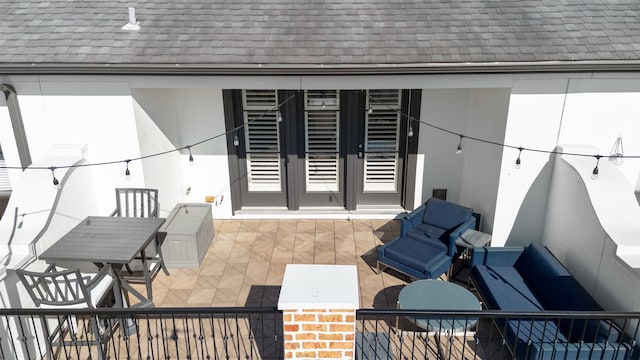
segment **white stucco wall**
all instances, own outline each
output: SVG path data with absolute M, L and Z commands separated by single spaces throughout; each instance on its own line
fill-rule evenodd
M 498 188 L 498 180 L 500 176 L 503 150 L 501 146 L 473 141 L 463 142 L 464 166 L 460 201 L 482 215 L 481 222 L 481 229 L 488 233 L 492 233 Z M 469 115 L 469 120 L 466 126 L 465 135 L 503 144 L 510 92 L 509 89 L 474 89 L 471 93 L 471 99 Z
M 230 218 L 232 214 L 229 187 L 229 176 L 226 146 L 227 136 L 220 136 L 208 141 L 208 139 L 225 132 L 224 113 L 222 99 L 222 91 L 218 89 L 135 89 L 133 93 L 136 104 L 135 108 L 140 144 L 143 153 L 156 153 L 190 145 L 206 140 L 201 144 L 195 146 L 191 149 L 194 159 L 193 165 L 189 164 L 187 150 L 143 161 L 146 180 L 146 186 L 163 189 L 160 199 L 161 205 L 161 215 L 166 215 L 178 202 L 204 202 L 206 196 L 214 196 L 218 201 L 212 204 L 212 214 L 214 218 Z
M 607 310 L 620 311 L 640 311 L 640 267 L 633 268 L 615 254 L 622 249 L 630 247 L 640 236 L 640 223 L 628 220 L 640 217 L 640 209 L 632 195 L 633 187 L 615 165 L 605 162 L 600 165 L 601 174 L 597 180 L 592 180 L 590 174 L 593 164 L 590 159 L 564 156 L 555 162 L 552 178 L 544 232 L 541 243 L 548 247 L 595 299 Z M 636 241 L 636 247 L 640 248 L 640 242 Z
M 639 154 L 640 139 L 638 130 L 640 113 L 640 86 L 637 75 L 629 74 L 625 76 L 612 74 L 589 75 L 566 74 L 562 78 L 516 79 L 513 86 L 505 137 L 505 143 L 516 146 L 551 151 L 558 144 L 587 144 L 595 147 L 594 152 L 608 156 L 618 136 L 622 136 L 625 154 Z M 502 171 L 500 177 L 492 245 L 497 246 L 505 244 L 526 244 L 541 238 L 543 232 L 552 168 L 549 154 L 524 151 L 522 155 L 522 167 L 516 171 L 513 166 L 517 153 L 516 149 L 506 149 L 502 161 Z M 632 185 L 637 182 L 640 162 L 632 159 L 627 159 L 618 167 Z
M 624 150 L 626 155 L 640 154 L 640 78 L 632 79 L 594 79 L 570 79 L 564 115 L 562 121 L 562 125 L 558 140 L 559 144 L 584 144 L 595 146 L 602 155 L 609 155 L 617 137 L 622 137 Z M 640 161 L 627 159 L 618 167 L 628 180 L 635 186 L 640 170 Z
M 477 212 L 482 214 L 482 229 L 490 233 L 492 229 L 502 154 L 502 147 L 463 139 L 463 153 L 456 154 L 459 137 L 425 125 L 421 123 L 418 153 L 423 157 L 418 169 L 421 181 L 417 183 L 423 196 L 416 206 L 430 198 L 434 189 L 447 189 L 447 200 L 471 207 Z M 503 141 L 509 98 L 509 89 L 422 89 L 421 121 L 464 135 L 502 143 Z
M 175 152 L 155 157 L 130 162 L 131 180 L 124 177 L 125 160 L 178 148 L 225 132 L 221 89 L 173 88 L 172 78 L 162 78 L 163 89 L 134 88 L 132 84 L 140 85 L 146 82 L 139 78 L 112 77 L 25 76 L 15 78 L 11 83 L 17 91 L 32 159 L 42 157 L 51 145 L 63 143 L 82 143 L 87 145 L 86 163 L 118 162 L 114 164 L 91 167 L 91 183 L 84 188 L 80 182 L 78 193 L 91 193 L 91 200 L 94 215 L 107 214 L 115 207 L 114 187 L 154 187 L 160 189 L 161 215 L 166 215 L 177 202 L 203 202 L 206 195 L 216 195 L 219 205 L 214 207 L 214 217 L 227 218 L 231 216 L 228 167 L 226 155 L 226 137 L 221 137 L 193 147 L 194 165 L 189 167 L 188 152 Z M 2 130 L 2 142 L 9 164 L 19 164 L 9 116 L 6 106 L 0 106 L 0 126 Z M 180 85 L 198 87 L 197 80 Z M 192 190 L 186 195 L 188 186 Z
M 501 246 L 508 242 L 512 245 L 529 243 L 532 238 L 540 238 L 542 234 L 550 174 L 549 154 L 526 151 L 521 154 L 521 168 L 515 169 L 515 162 L 519 150 L 506 148 L 503 153 L 493 232 L 492 245 Z M 566 79 L 530 79 L 515 81 L 511 92 L 504 139 L 505 143 L 513 146 L 551 151 L 556 147 L 562 114 L 567 83 Z
M 36 159 L 44 156 L 48 148 L 54 144 L 78 143 L 87 144 L 86 163 L 97 163 L 113 161 L 140 156 L 140 152 L 131 96 L 128 82 L 121 78 L 98 77 L 53 77 L 27 77 L 22 81 L 13 81 L 17 92 L 32 158 Z M 95 196 L 90 200 L 98 204 L 98 215 L 107 215 L 115 205 L 113 188 L 124 185 L 124 164 L 94 166 L 94 182 Z M 140 162 L 130 164 L 132 173 L 143 174 Z
M 461 193 L 464 157 L 468 153 L 456 154 L 459 138 L 420 123 L 418 153 L 424 156 L 422 183 L 416 183 L 421 187 L 422 199 L 416 203 L 416 207 L 432 196 L 433 189 L 447 189 L 447 201 L 459 202 Z M 445 90 L 423 89 L 422 93 L 421 114 L 421 121 L 459 133 L 465 133 L 469 119 L 472 95 L 470 89 L 449 89 Z

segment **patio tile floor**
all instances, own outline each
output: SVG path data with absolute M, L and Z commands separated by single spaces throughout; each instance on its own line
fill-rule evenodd
M 214 220 L 215 237 L 201 266 L 196 269 L 186 269 L 170 268 L 171 275 L 158 274 L 153 283 L 154 304 L 158 307 L 181 307 L 212 306 L 217 307 L 276 306 L 286 264 L 294 263 L 309 264 L 357 264 L 360 287 L 360 308 L 395 308 L 398 291 L 405 282 L 400 278 L 388 272 L 377 274 L 375 270 L 375 248 L 399 235 L 399 222 L 395 220 L 342 220 L 278 219 L 272 220 Z
M 214 220 L 215 237 L 201 266 L 196 269 L 169 268 L 171 275 L 167 276 L 160 272 L 153 283 L 154 302 L 156 307 L 276 307 L 286 264 L 292 263 L 321 264 L 353 264 L 357 266 L 359 281 L 360 307 L 364 309 L 396 309 L 399 292 L 408 280 L 402 275 L 389 270 L 377 275 L 375 268 L 375 251 L 377 247 L 397 237 L 399 233 L 399 222 L 395 220 Z M 442 347 L 438 344 L 439 335 L 424 332 L 403 318 L 398 324 L 391 320 L 366 320 L 360 325 L 369 331 L 380 332 L 398 335 L 391 337 L 393 350 L 402 352 L 402 358 L 426 357 L 459 359 L 475 357 L 481 359 L 510 359 L 508 351 L 498 342 L 499 336 L 491 324 L 485 321 L 478 324 L 479 342 L 474 341 L 473 332 L 468 336 L 456 336 L 455 341 L 450 337 Z M 466 269 L 456 281 L 465 284 Z M 412 346 L 403 346 L 404 337 Z M 184 351 L 184 344 L 179 348 Z

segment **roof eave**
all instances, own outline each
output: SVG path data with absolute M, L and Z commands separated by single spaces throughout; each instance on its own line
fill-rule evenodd
M 389 75 L 412 74 L 466 74 L 535 73 L 580 72 L 633 72 L 640 71 L 640 60 L 613 60 L 609 61 L 556 61 L 534 62 L 496 62 L 474 63 L 422 63 L 400 64 L 188 64 L 140 64 L 128 63 L 124 64 L 72 63 L 0 63 L 0 74 L 11 75 L 183 75 Z

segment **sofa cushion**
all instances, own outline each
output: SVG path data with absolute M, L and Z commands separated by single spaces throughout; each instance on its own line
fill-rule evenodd
M 554 277 L 548 285 L 549 290 L 544 294 L 555 294 L 552 296 L 548 296 L 542 300 L 548 310 L 585 311 L 602 311 L 602 309 L 591 296 L 577 281 L 574 277 L 570 276 Z M 615 327 L 610 327 L 599 320 L 574 319 L 560 322 L 560 327 L 565 335 L 566 334 L 570 341 L 575 342 L 581 340 L 585 340 L 589 342 L 597 342 L 607 340 L 612 342 L 618 340 L 619 332 Z
M 422 221 L 424 223 L 447 231 L 451 230 L 465 221 L 472 216 L 472 209 L 460 205 L 434 198 L 430 198 L 427 202 Z
M 384 255 L 390 259 L 396 261 L 422 273 L 430 268 L 432 262 L 441 261 L 440 257 L 446 254 L 446 248 L 440 243 L 423 241 L 411 236 L 408 236 L 385 247 Z
M 518 311 L 536 311 L 545 309 L 538 299 L 534 294 L 517 270 L 509 266 L 499 266 L 477 265 L 472 270 L 474 279 L 478 288 L 482 290 L 482 293 L 489 308 L 494 309 Z
M 525 249 L 523 253 L 514 265 L 518 271 L 530 285 L 535 293 L 537 293 L 544 303 L 549 299 L 555 295 L 552 291 L 549 285 L 557 278 L 566 276 L 570 277 L 571 275 L 557 259 L 553 255 L 548 249 L 543 246 L 536 243 L 532 243 Z

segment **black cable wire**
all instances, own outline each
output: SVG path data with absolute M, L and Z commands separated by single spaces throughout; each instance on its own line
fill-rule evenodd
M 171 153 L 189 149 L 193 147 L 233 133 L 275 111 L 279 111 L 280 107 L 289 102 L 296 95 L 294 94 L 267 111 L 252 119 L 227 131 L 179 148 L 164 151 L 124 160 L 117 160 L 91 163 L 68 165 L 30 167 L 25 169 L 21 167 L 9 166 L 2 166 L 0 169 L 35 170 L 44 170 L 87 167 L 111 165 L 146 159 L 164 155 Z M 410 121 L 435 129 L 448 134 L 475 141 L 501 147 L 519 150 L 519 152 L 526 151 L 549 154 L 599 158 L 601 154 L 592 154 L 568 152 L 553 150 L 548 150 L 518 146 L 508 144 L 467 135 L 450 130 L 440 126 L 423 121 L 383 103 L 379 102 L 375 97 L 368 95 L 369 100 L 386 107 L 390 110 L 396 112 Z M 631 159 L 640 158 L 640 155 L 616 155 L 616 158 L 625 159 Z
M 473 140 L 479 142 L 507 148 L 515 149 L 521 151 L 527 151 L 550 154 L 567 155 L 573 156 L 590 157 L 598 158 L 603 156 L 599 154 L 576 153 L 553 150 L 547 150 L 517 146 L 467 135 L 460 133 L 417 119 L 411 115 L 395 109 L 389 105 L 380 102 L 370 95 L 368 95 L 369 99 L 388 108 L 389 110 L 396 111 L 401 115 L 407 118 L 409 121 L 424 125 L 461 138 Z M 640 158 L 640 155 L 617 155 L 616 158 Z
M 123 163 L 129 164 L 129 162 L 151 158 L 171 153 L 189 149 L 193 147 L 213 140 L 237 131 L 250 124 L 277 110 L 296 96 L 293 94 L 283 101 L 270 109 L 260 114 L 247 122 L 237 126 L 232 129 L 188 145 L 178 148 L 141 156 L 124 160 L 117 160 L 91 163 L 55 166 L 41 166 L 24 168 L 12 166 L 2 166 L 0 169 L 35 170 L 50 170 L 75 168 L 111 165 Z

